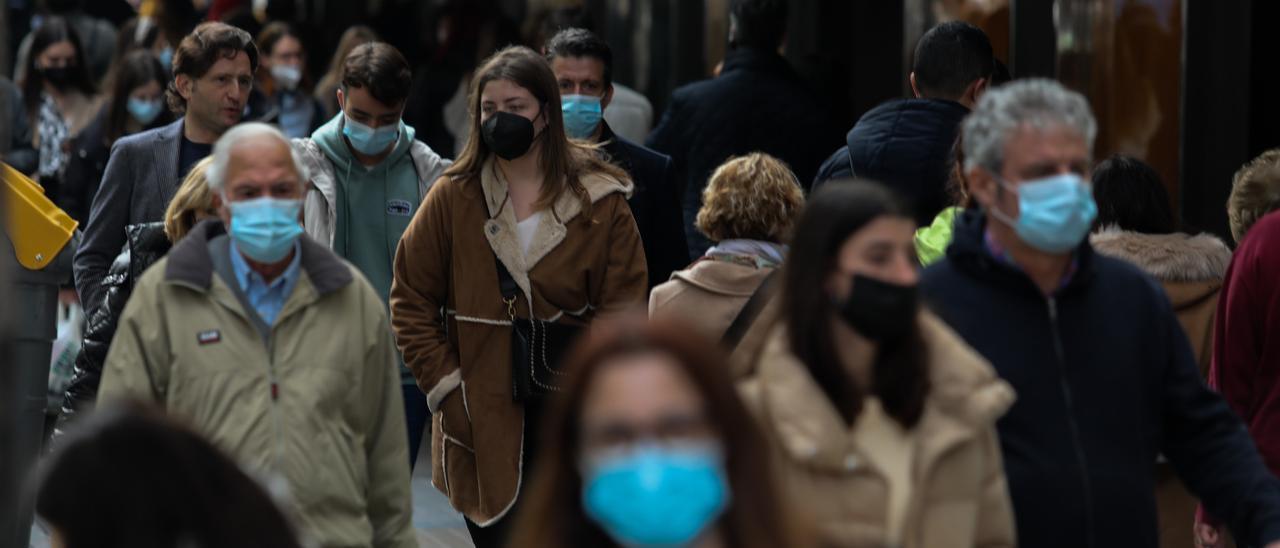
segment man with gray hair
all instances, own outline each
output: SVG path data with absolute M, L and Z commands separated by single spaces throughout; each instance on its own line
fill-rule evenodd
M 99 397 L 103 401 L 126 398 L 153 400 L 187 421 L 245 466 L 287 490 L 288 507 L 305 541 L 323 546 L 416 547 L 410 520 L 412 510 L 404 419 L 389 322 L 380 298 L 358 270 L 303 234 L 299 218 L 308 175 L 283 134 L 272 126 L 250 122 L 233 128 L 217 139 L 207 177 L 222 219 L 201 223 L 140 278 L 125 309 L 105 364 Z
M 1280 482 L 1270 475 L 1241 424 L 1221 398 L 1205 387 L 1188 343 L 1161 288 L 1133 266 L 1094 253 L 1086 238 L 1097 211 L 1088 182 L 1096 124 L 1084 97 L 1050 80 L 1015 81 L 985 94 L 962 126 L 969 189 L 979 206 L 958 216 L 948 256 L 924 273 L 920 288 L 933 309 L 990 362 L 1018 393 L 1018 401 L 998 424 L 1006 474 L 1016 516 L 1019 545 L 1041 547 L 1157 546 L 1153 464 L 1162 453 L 1209 509 L 1229 523 L 1243 545 L 1280 547 Z

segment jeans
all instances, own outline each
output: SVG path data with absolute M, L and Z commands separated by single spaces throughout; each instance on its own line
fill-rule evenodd
M 402 385 L 406 422 L 408 433 L 408 444 L 411 474 L 416 463 L 419 451 L 424 435 L 424 431 L 431 416 L 428 408 L 426 396 L 418 386 L 414 385 Z

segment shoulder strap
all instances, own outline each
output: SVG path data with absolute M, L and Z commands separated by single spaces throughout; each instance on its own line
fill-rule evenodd
M 736 347 L 759 315 L 768 301 L 768 297 L 772 294 L 771 288 L 782 268 L 777 268 L 763 279 L 759 286 L 753 293 L 727 329 L 720 342 L 725 349 L 732 350 Z
M 500 292 L 504 302 L 513 302 L 520 290 L 514 279 L 506 267 L 498 257 L 494 254 L 495 263 L 498 276 Z

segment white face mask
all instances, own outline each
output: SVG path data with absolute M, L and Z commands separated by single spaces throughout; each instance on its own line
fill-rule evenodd
M 276 65 L 271 68 L 271 73 L 276 82 L 284 89 L 292 91 L 296 89 L 302 77 L 302 70 L 298 67 L 287 65 Z

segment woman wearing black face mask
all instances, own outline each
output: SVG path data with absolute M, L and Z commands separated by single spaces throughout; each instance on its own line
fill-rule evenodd
M 526 460 L 535 453 L 537 416 L 547 398 L 555 397 L 560 380 L 559 356 L 574 334 L 599 315 L 643 303 L 647 285 L 645 260 L 636 224 L 625 199 L 633 187 L 625 172 L 602 160 L 592 146 L 569 141 L 565 135 L 556 78 L 543 58 L 526 47 L 510 47 L 495 54 L 481 66 L 472 80 L 470 137 L 460 157 L 431 188 L 398 245 L 390 301 L 392 324 L 406 364 L 413 371 L 432 414 L 433 482 L 465 516 L 476 547 L 506 546 L 505 530 L 522 485 L 528 484 Z
M 752 355 L 749 373 L 739 387 L 774 445 L 787 487 L 800 513 L 813 518 L 827 544 L 843 546 L 961 547 L 1014 545 L 1013 521 L 994 424 L 1015 400 L 1012 392 L 985 361 L 935 317 L 921 309 L 916 299 L 917 265 L 913 242 L 914 222 L 884 187 L 869 182 L 850 181 L 828 184 L 811 196 L 798 224 L 783 273 L 780 314 Z
M 69 156 L 69 140 L 91 122 L 98 109 L 97 91 L 86 66 L 85 55 L 76 31 L 62 17 L 49 17 L 35 32 L 24 78 L 20 83 L 33 134 L 33 142 L 39 153 L 37 176 L 46 193 L 61 206 L 58 192 L 63 172 Z

